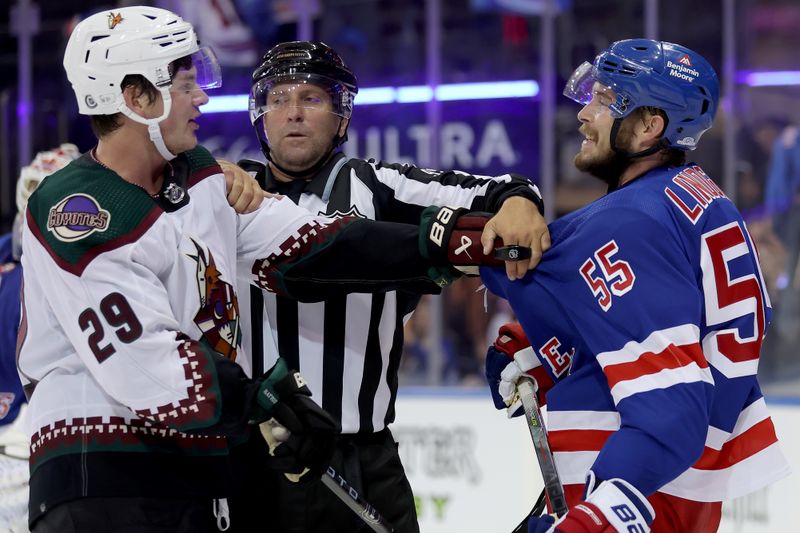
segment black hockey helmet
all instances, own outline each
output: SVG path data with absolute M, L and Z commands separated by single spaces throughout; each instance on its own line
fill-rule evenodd
M 289 82 L 300 83 L 312 83 L 327 90 L 333 99 L 333 113 L 349 119 L 352 113 L 353 96 L 358 92 L 357 79 L 338 53 L 325 43 L 316 41 L 292 41 L 278 44 L 265 53 L 259 66 L 253 73 L 250 95 L 250 116 L 253 123 L 266 112 L 266 98 L 269 93 L 269 89 L 279 83 Z
M 348 119 L 352 116 L 353 100 L 358 91 L 358 86 L 356 77 L 336 51 L 325 43 L 317 41 L 293 41 L 278 44 L 266 52 L 260 64 L 252 74 L 252 84 L 249 99 L 249 109 L 251 122 L 254 126 L 265 156 L 270 159 L 268 142 L 263 133 L 263 117 L 269 110 L 267 99 L 273 87 L 281 83 L 310 83 L 323 88 L 330 94 L 332 101 L 332 112 L 344 119 Z M 333 141 L 332 151 L 347 140 L 346 132 L 341 136 L 337 134 Z

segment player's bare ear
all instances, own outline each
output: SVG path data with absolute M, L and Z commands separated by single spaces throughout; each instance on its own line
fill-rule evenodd
M 347 118 L 342 118 L 339 123 L 338 132 L 338 136 L 341 137 L 345 135 L 349 123 L 349 119 Z
M 658 137 L 662 135 L 666 126 L 666 123 L 663 117 L 658 114 L 646 113 L 643 119 L 644 127 L 644 133 Z
M 137 89 L 133 86 L 126 86 L 123 91 L 123 96 L 126 106 L 134 112 L 140 115 L 144 116 L 144 108 L 146 104 L 146 101 L 141 94 L 137 94 Z
M 160 97 L 160 93 L 155 100 L 147 92 L 136 86 L 132 85 L 128 85 L 123 90 L 123 96 L 126 106 L 133 111 L 141 116 L 149 118 L 153 115 L 153 111 L 149 109 Z

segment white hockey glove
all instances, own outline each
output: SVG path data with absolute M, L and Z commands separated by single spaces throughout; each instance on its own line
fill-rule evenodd
M 544 393 L 552 387 L 553 382 L 542 366 L 519 323 L 510 323 L 502 326 L 499 331 L 499 335 L 492 346 L 488 349 L 485 363 L 486 367 L 486 376 L 496 409 L 506 409 L 509 418 L 522 414 L 522 406 L 516 391 L 516 383 L 523 374 L 533 379 L 534 386 L 537 391 L 537 398 L 540 405 L 545 405 Z

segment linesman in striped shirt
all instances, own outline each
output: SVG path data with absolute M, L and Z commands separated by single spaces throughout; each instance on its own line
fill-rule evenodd
M 379 161 L 348 158 L 339 148 L 346 139 L 358 80 L 337 53 L 323 42 L 285 42 L 270 49 L 254 73 L 250 99 L 250 115 L 267 164 L 239 163 L 255 173 L 267 191 L 284 195 L 311 212 L 332 216 L 352 215 L 375 220 L 418 224 L 425 208 L 434 205 L 494 213 L 481 238 L 485 254 L 491 250 L 496 235 L 507 245 L 519 244 L 533 249 L 530 261 L 506 262 L 508 279 L 520 278 L 537 263 L 550 244 L 539 190 L 523 176 L 508 174 L 496 177 L 475 176 L 461 171 L 438 171 Z M 413 495 L 388 425 L 394 420 L 400 358 L 403 348 L 403 326 L 417 305 L 420 295 L 401 291 L 349 294 L 316 303 L 302 303 L 249 288 L 240 292 L 241 309 L 247 310 L 246 297 L 250 296 L 251 323 L 243 323 L 243 346 L 252 356 L 252 372 L 256 375 L 282 357 L 301 371 L 318 402 L 341 423 L 342 431 L 332 465 L 401 533 L 419 532 Z M 263 509 L 273 503 L 276 511 L 268 513 L 279 531 L 295 533 L 358 531 L 361 521 L 317 480 L 294 484 L 278 474 L 258 471 L 262 442 L 250 441 L 252 478 L 262 481 L 244 490 L 253 501 L 246 507 Z M 278 476 L 277 483 L 265 483 L 262 476 Z M 279 492 L 264 498 L 262 486 Z M 364 247 L 382 247 L 384 243 L 365 242 Z

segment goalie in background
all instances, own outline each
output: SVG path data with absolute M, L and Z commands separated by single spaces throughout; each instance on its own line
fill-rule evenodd
M 0 530 L 12 533 L 27 532 L 27 513 L 29 469 L 28 465 L 29 447 L 28 439 L 22 427 L 26 403 L 25 397 L 17 370 L 15 357 L 18 326 L 20 321 L 20 288 L 22 276 L 20 263 L 21 251 L 21 223 L 28 197 L 45 177 L 62 168 L 80 155 L 76 145 L 66 143 L 50 151 L 39 152 L 31 163 L 21 170 L 16 189 L 17 214 L 12 231 L 0 237 Z
M 489 290 L 508 299 L 525 332 L 507 328 L 487 356 L 487 373 L 498 407 L 513 406 L 515 382 L 522 374 L 546 373 L 554 385 L 538 380 L 548 406 L 547 431 L 557 470 L 563 484 L 569 511 L 555 521 L 550 516 L 530 518 L 529 533 L 619 531 L 709 533 L 719 529 L 722 502 L 744 496 L 790 474 L 756 377 L 762 343 L 772 312 L 751 236 L 737 208 L 699 166 L 685 160 L 713 121 L 719 97 L 719 82 L 711 65 L 696 52 L 671 43 L 639 39 L 616 42 L 574 72 L 563 93 L 583 105 L 577 116 L 584 139 L 574 165 L 608 183 L 608 195 L 550 224 L 552 246 L 537 268 L 520 281 L 510 283 L 503 272 L 483 268 L 482 277 Z

